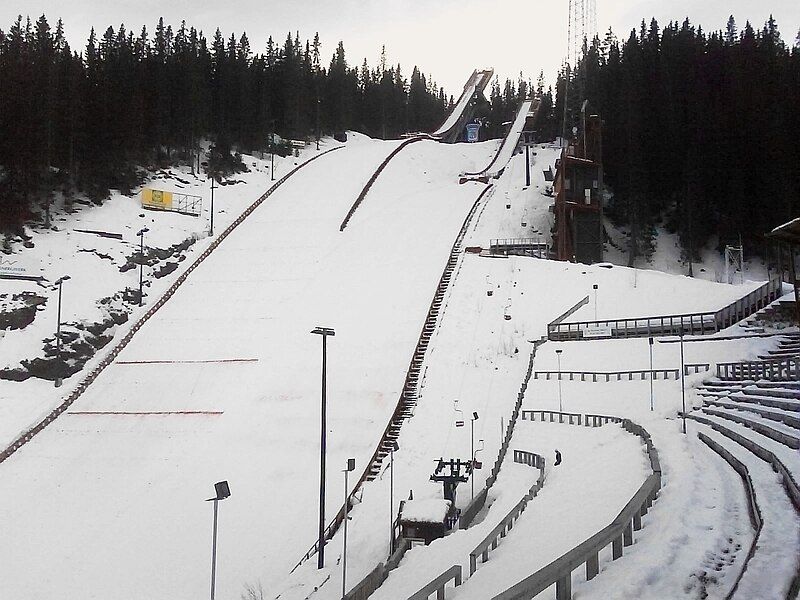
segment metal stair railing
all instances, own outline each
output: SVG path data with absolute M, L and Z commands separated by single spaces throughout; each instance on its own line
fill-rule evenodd
M 780 280 L 773 279 L 739 299 L 716 311 L 647 317 L 569 322 L 552 321 L 548 326 L 548 338 L 553 341 L 571 341 L 596 338 L 585 335 L 587 329 L 603 329 L 608 333 L 599 337 L 615 338 L 647 337 L 684 334 L 691 335 L 706 335 L 731 326 L 764 308 L 779 297 L 782 287 Z

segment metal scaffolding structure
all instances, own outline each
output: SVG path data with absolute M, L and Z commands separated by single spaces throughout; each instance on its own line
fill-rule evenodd
M 590 43 L 597 33 L 596 4 L 596 0 L 569 0 L 568 44 L 567 55 L 567 62 L 574 68 L 581 56 L 584 38 Z

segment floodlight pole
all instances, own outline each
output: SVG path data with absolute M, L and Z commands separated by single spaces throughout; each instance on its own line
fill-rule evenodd
M 211 182 L 211 196 L 210 219 L 210 231 L 209 236 L 213 238 L 214 224 L 214 201 L 215 179 L 212 175 Z
M 318 569 L 322 569 L 324 565 L 325 527 L 325 479 L 326 457 L 326 357 L 327 357 L 326 346 L 327 336 L 335 336 L 335 332 L 333 329 L 324 327 L 317 327 L 310 333 L 322 336 L 322 369 L 321 392 L 321 420 L 320 467 L 319 510 L 318 547 Z
M 686 416 L 685 393 L 685 377 L 684 354 L 684 333 L 681 329 L 680 338 L 681 364 L 681 381 L 682 403 L 682 411 L 683 433 L 687 434 L 686 425 Z
M 393 492 L 394 482 L 394 477 L 393 473 L 394 469 L 394 452 L 399 448 L 396 441 L 390 445 L 390 548 L 389 557 L 393 554 L 395 549 L 394 522 Z
M 474 500 L 474 473 L 475 461 L 474 438 L 474 422 L 479 418 L 477 412 L 473 412 L 473 415 L 470 421 L 471 423 L 471 471 L 470 475 L 471 487 L 471 500 Z
M 345 600 L 346 594 L 346 574 L 347 552 L 347 527 L 349 507 L 348 494 L 348 476 L 349 472 L 355 469 L 355 458 L 350 458 L 347 462 L 347 466 L 344 470 L 344 519 L 343 544 L 342 567 L 342 599 Z
M 598 319 L 597 311 L 598 307 L 597 306 L 598 284 L 593 284 L 594 296 L 594 318 L 596 322 Z
M 319 146 L 321 134 L 320 125 L 320 106 L 321 100 L 317 94 L 316 113 L 316 150 L 319 151 Z
M 275 118 L 270 121 L 271 125 L 270 142 L 271 166 L 270 170 L 271 176 L 271 181 L 275 181 L 274 172 L 274 162 L 275 128 Z
M 143 266 L 144 262 L 143 243 L 144 234 L 150 230 L 146 227 L 142 229 L 136 234 L 140 237 L 140 267 L 139 290 L 139 306 L 141 307 L 143 304 Z
M 528 132 L 524 132 L 525 146 L 526 170 L 526 187 L 530 187 L 530 155 L 529 136 Z
M 214 600 L 215 596 L 216 563 L 217 537 L 218 515 L 218 498 L 213 498 L 213 523 L 212 546 L 212 558 L 211 581 L 211 592 L 210 599 Z
M 555 351 L 557 356 L 558 366 L 558 386 L 559 408 L 559 412 L 563 412 L 562 396 L 561 373 L 561 366 L 560 357 L 563 349 L 556 349 Z
M 70 278 L 70 276 L 64 275 L 55 282 L 58 286 L 58 297 L 57 320 L 57 327 L 56 338 L 57 350 L 56 354 L 57 362 L 60 362 L 61 356 L 61 316 L 62 294 L 62 283 Z M 58 376 L 54 383 L 57 388 L 60 384 Z
M 213 522 L 212 545 L 211 587 L 210 599 L 214 600 L 215 596 L 216 568 L 218 517 L 218 502 L 225 499 L 231 495 L 227 481 L 223 481 L 215 484 L 215 497 L 205 501 L 213 501 Z
M 650 368 L 650 410 L 653 411 L 654 410 L 653 391 L 653 379 L 654 375 L 653 370 L 653 349 L 654 341 L 653 337 L 649 337 L 649 346 Z

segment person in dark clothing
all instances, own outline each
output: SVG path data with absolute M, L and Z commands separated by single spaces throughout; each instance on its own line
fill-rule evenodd
M 557 466 L 562 463 L 562 456 L 559 450 L 557 448 L 555 451 L 555 461 L 554 465 Z

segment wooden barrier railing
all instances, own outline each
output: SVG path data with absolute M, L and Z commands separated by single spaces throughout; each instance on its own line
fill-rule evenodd
M 601 381 L 603 382 L 628 380 L 632 381 L 636 379 L 641 380 L 647 380 L 651 379 L 658 380 L 660 375 L 663 380 L 673 379 L 677 380 L 679 377 L 679 369 L 655 369 L 649 370 L 613 371 L 604 372 L 582 371 L 536 371 L 534 374 L 534 379 L 543 378 L 547 380 L 554 378 L 558 380 L 562 380 L 567 379 L 571 381 L 577 379 L 581 381 L 585 381 L 589 379 L 593 382 Z
M 571 596 L 571 581 L 572 571 L 585 564 L 587 581 L 599 574 L 599 552 L 610 544 L 612 548 L 612 557 L 615 561 L 623 555 L 623 548 L 633 544 L 633 532 L 642 528 L 641 519 L 652 505 L 661 487 L 661 469 L 657 451 L 653 445 L 649 434 L 640 426 L 627 419 L 602 415 L 585 415 L 582 423 L 607 422 L 621 422 L 624 429 L 642 438 L 646 446 L 651 465 L 652 473 L 618 515 L 609 525 L 574 548 L 552 562 L 493 598 L 493 600 L 528 600 L 555 584 L 557 600 L 569 600 Z M 551 411 L 524 411 L 535 413 L 546 413 Z
M 494 464 L 483 488 L 462 512 L 459 521 L 459 529 L 467 529 L 475 517 L 480 511 L 484 505 L 488 494 L 488 489 L 493 486 L 509 447 L 516 423 L 520 413 L 523 400 L 533 372 L 533 363 L 538 346 L 545 342 L 547 338 L 543 338 L 533 343 L 525 376 L 522 383 L 510 418 Z
M 133 324 L 128 332 L 81 381 L 71 393 L 54 409 L 38 423 L 23 433 L 0 453 L 0 464 L 8 458 L 69 408 L 87 389 L 107 366 L 112 363 L 142 326 L 170 299 L 193 271 L 259 206 L 293 175 L 308 164 L 329 153 L 343 148 L 339 146 L 320 153 L 301 164 L 282 177 L 254 202 L 210 244 L 201 254 L 173 283 L 137 322 Z
M 765 307 L 780 296 L 782 285 L 779 279 L 773 279 L 743 297 L 716 311 L 647 317 L 573 322 L 552 321 L 548 326 L 548 338 L 553 341 L 563 341 L 604 338 L 617 338 L 648 337 L 670 335 L 704 335 L 717 332 L 742 320 Z
M 583 415 L 579 413 L 573 413 L 544 410 L 523 410 L 521 413 L 523 422 L 525 420 L 536 421 L 538 416 L 540 421 L 554 422 L 581 425 L 583 424 Z
M 385 563 L 381 562 L 353 588 L 345 595 L 343 600 L 367 600 L 382 584 L 387 578 L 390 572 L 399 566 L 400 561 L 411 546 L 411 542 L 406 538 L 399 538 L 397 546 L 393 553 Z
M 513 527 L 514 522 L 518 519 L 527 506 L 528 502 L 534 498 L 542 487 L 545 479 L 545 459 L 540 455 L 530 452 L 519 450 L 514 450 L 514 462 L 526 464 L 540 470 L 539 476 L 534 484 L 517 504 L 501 521 L 472 551 L 469 556 L 469 576 L 473 575 L 477 568 L 477 558 L 481 556 L 481 562 L 487 562 L 490 550 L 496 549 L 501 538 L 504 538 Z
M 785 358 L 772 360 L 717 363 L 717 378 L 724 379 L 742 381 L 763 379 L 776 381 L 785 380 L 800 380 L 800 361 L 796 358 Z
M 462 571 L 460 565 L 453 565 L 444 572 L 421 589 L 408 598 L 408 600 L 427 600 L 431 594 L 437 593 L 437 600 L 444 600 L 445 596 L 445 589 L 448 583 L 453 581 L 456 588 L 462 584 Z

